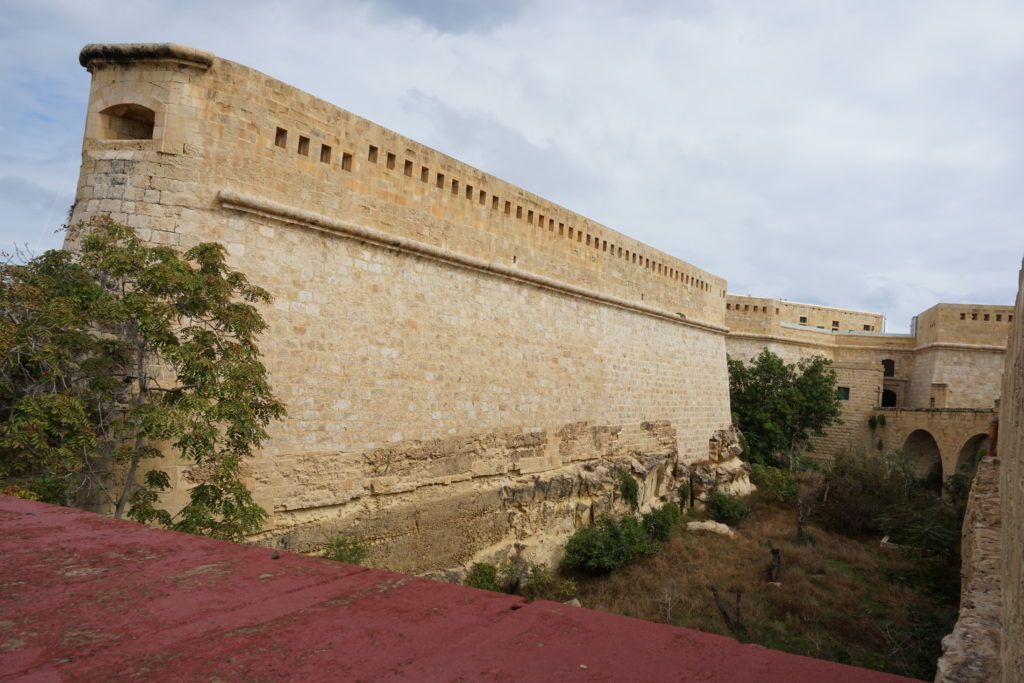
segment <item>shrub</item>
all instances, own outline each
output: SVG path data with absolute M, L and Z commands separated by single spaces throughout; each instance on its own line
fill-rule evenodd
M 712 519 L 721 523 L 738 523 L 747 517 L 751 511 L 747 502 L 737 496 L 729 494 L 713 489 L 708 498 L 706 505 L 707 510 Z
M 780 502 L 785 502 L 795 499 L 798 493 L 798 484 L 789 470 L 754 463 L 751 467 L 751 480 L 766 498 Z
M 687 509 L 690 505 L 692 490 L 690 483 L 687 482 L 682 484 L 678 487 L 679 505 L 681 509 Z
M 886 426 L 886 418 L 884 414 L 882 414 L 877 416 L 877 424 L 882 427 Z
M 568 568 L 598 574 L 610 572 L 627 564 L 636 556 L 644 555 L 652 556 L 658 552 L 659 546 L 646 533 L 636 519 L 628 516 L 618 520 L 602 515 L 597 525 L 578 530 L 567 542 L 563 565 Z
M 358 565 L 362 563 L 369 551 L 362 537 L 349 535 L 337 537 L 329 541 L 324 556 L 326 559 Z
M 465 578 L 463 583 L 468 586 L 476 588 L 498 592 L 503 592 L 498 582 L 498 570 L 496 566 L 490 563 L 474 563 Z
M 639 506 L 639 487 L 637 482 L 628 472 L 621 472 L 618 476 L 620 487 L 620 491 L 623 498 L 630 505 L 633 510 L 637 510 Z
M 874 430 L 878 425 L 878 419 L 875 415 L 871 415 L 868 420 L 869 429 Z
M 539 599 L 550 599 L 564 602 L 575 598 L 578 593 L 578 585 L 573 579 L 563 579 L 557 576 L 555 572 L 545 564 L 534 563 L 530 564 L 520 590 L 522 596 L 531 601 Z
M 651 539 L 661 542 L 667 542 L 670 538 L 672 530 L 679 521 L 681 513 L 679 507 L 672 503 L 667 503 L 659 508 L 655 508 L 642 516 L 642 526 Z
M 879 533 L 881 529 L 878 517 L 893 505 L 900 503 L 906 499 L 912 486 L 912 477 L 898 457 L 848 451 L 836 455 L 825 477 L 823 493 L 819 513 L 822 525 L 827 529 L 852 537 Z

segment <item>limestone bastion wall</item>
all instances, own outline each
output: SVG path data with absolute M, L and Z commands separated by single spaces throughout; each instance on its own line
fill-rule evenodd
M 1001 660 L 1003 681 L 1024 681 L 1024 268 L 1019 275 L 1019 286 L 1014 315 L 1015 319 L 1009 335 L 1000 412 L 999 436 L 996 453 L 1000 463 L 1000 483 L 1002 534 L 1001 568 L 1002 606 Z
M 174 45 L 89 45 L 80 58 L 93 76 L 73 222 L 101 213 L 132 226 L 148 241 L 186 248 L 202 240 L 224 243 L 234 265 L 276 297 L 263 311 L 271 328 L 260 342 L 275 390 L 290 409 L 252 465 L 251 482 L 257 501 L 272 514 L 261 541 L 310 552 L 336 532 L 359 532 L 371 545 L 371 561 L 401 571 L 428 572 L 495 558 L 516 542 L 529 558 L 550 559 L 571 531 L 617 504 L 615 472 L 629 469 L 641 480 L 644 505 L 670 494 L 694 466 L 707 465 L 725 486 L 746 486 L 745 473 L 736 467 L 725 361 L 725 281 L 254 70 L 198 50 Z M 182 466 L 165 462 L 178 487 L 166 503 L 171 509 L 183 501 Z

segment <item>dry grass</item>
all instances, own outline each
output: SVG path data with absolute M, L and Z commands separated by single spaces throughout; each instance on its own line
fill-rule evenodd
M 677 532 L 658 556 L 640 560 L 607 577 L 581 581 L 580 600 L 586 607 L 731 636 L 709 590 L 714 583 L 730 611 L 735 604 L 734 590 L 742 590 L 742 617 L 752 641 L 780 650 L 913 676 L 931 678 L 939 651 L 939 639 L 952 628 L 955 611 L 906 585 L 890 580 L 894 573 L 911 569 L 907 559 L 879 547 L 878 541 L 858 541 L 834 535 L 812 525 L 807 528 L 815 543 L 795 542 L 795 510 L 755 500 L 752 515 L 737 527 L 735 539 L 709 533 Z M 769 539 L 781 552 L 782 569 L 779 587 L 769 583 Z

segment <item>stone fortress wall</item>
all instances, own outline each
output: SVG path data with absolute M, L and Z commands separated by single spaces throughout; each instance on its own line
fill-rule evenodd
M 260 343 L 276 392 L 288 405 L 290 418 L 271 427 L 271 437 L 253 464 L 250 484 L 257 501 L 271 513 L 262 542 L 309 551 L 338 531 L 361 533 L 372 545 L 371 562 L 405 572 L 437 571 L 491 558 L 516 542 L 531 559 L 547 559 L 571 531 L 617 503 L 615 472 L 629 469 L 641 480 L 645 506 L 670 493 L 693 466 L 721 464 L 722 485 L 743 487 L 728 409 L 724 280 L 249 68 L 191 48 L 172 45 L 89 45 L 80 60 L 93 76 L 73 222 L 102 213 L 133 227 L 149 242 L 187 247 L 204 240 L 226 244 L 233 264 L 277 297 L 263 312 L 271 327 Z M 183 466 L 168 462 L 177 495 L 164 502 L 171 508 L 181 503 Z
M 998 440 L 996 451 L 1000 472 L 1001 549 L 997 556 L 1002 591 L 1001 634 L 1001 665 L 1003 680 L 1008 682 L 1024 680 L 1024 264 L 1022 264 L 1015 310 L 1015 318 L 1010 334 L 1003 381 Z
M 978 306 L 967 304 L 938 304 L 915 317 L 910 334 L 885 334 L 883 315 L 765 298 L 729 294 L 726 301 L 727 349 L 730 357 L 748 361 L 766 348 L 791 363 L 818 354 L 832 360 L 843 399 L 843 424 L 830 428 L 825 436 L 812 440 L 813 455 L 826 459 L 835 453 L 850 448 L 872 451 L 904 449 L 921 475 L 925 475 L 935 463 L 941 463 L 945 477 L 970 467 L 987 444 L 988 425 L 994 417 L 1006 353 L 1006 340 L 1015 315 L 1013 306 Z M 869 426 L 874 415 L 876 427 Z M 886 418 L 880 426 L 879 415 Z

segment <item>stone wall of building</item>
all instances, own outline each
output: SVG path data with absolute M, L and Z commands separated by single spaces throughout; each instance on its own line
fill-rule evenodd
M 1015 319 L 1010 332 L 1000 410 L 999 436 L 996 453 L 1001 464 L 1001 478 L 1000 485 L 1002 528 L 1001 579 L 1003 594 L 1001 656 L 1003 680 L 1008 682 L 1024 680 L 1024 270 L 1022 270 L 1014 315 Z
M 277 298 L 262 310 L 271 328 L 260 342 L 276 393 L 288 404 L 289 418 L 270 428 L 270 439 L 253 463 L 250 481 L 256 500 L 272 514 L 263 541 L 303 551 L 314 550 L 336 532 L 357 532 L 370 542 L 375 563 L 408 572 L 436 571 L 496 557 L 516 543 L 530 558 L 548 560 L 571 530 L 618 504 L 616 472 L 629 471 L 640 480 L 645 506 L 672 492 L 691 469 L 713 464 L 731 486 L 746 486 L 734 465 L 725 362 L 724 280 L 244 66 L 189 48 L 171 45 L 92 45 L 80 57 L 93 76 L 74 222 L 102 213 L 131 226 L 150 242 L 187 247 L 204 240 L 226 244 L 232 264 Z M 173 509 L 183 498 L 182 464 L 167 461 L 177 492 L 164 502 Z
M 1005 336 L 1015 315 L 1012 307 L 938 304 L 915 318 L 912 334 L 883 334 L 884 318 L 878 314 L 761 298 L 727 294 L 725 323 L 731 328 L 726 347 L 730 357 L 748 360 L 766 348 L 791 363 L 818 354 L 832 361 L 837 374 L 837 385 L 844 388 L 842 424 L 828 429 L 826 436 L 812 439 L 813 457 L 825 459 L 845 449 L 885 450 L 906 449 L 925 469 L 941 459 L 946 477 L 959 471 L 961 450 L 976 436 L 976 424 L 990 421 L 999 391 L 1006 351 Z M 942 453 L 921 452 L 916 448 L 918 437 L 909 443 L 904 440 L 914 432 L 871 430 L 869 421 L 876 408 L 884 406 L 902 409 L 937 410 L 933 415 L 914 415 L 915 428 L 929 433 L 919 441 L 938 440 Z

